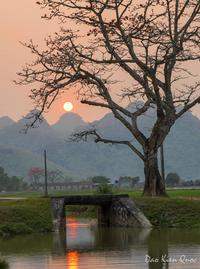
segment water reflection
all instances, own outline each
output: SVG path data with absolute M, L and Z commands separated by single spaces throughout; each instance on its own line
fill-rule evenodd
M 78 251 L 69 251 L 68 253 L 67 251 L 67 255 L 68 267 L 70 269 L 78 269 L 78 259 L 79 255 Z
M 94 248 L 94 244 L 95 236 L 92 231 L 93 227 L 96 227 L 96 224 L 87 220 L 82 219 L 78 219 L 74 217 L 67 217 L 66 226 L 66 249 L 71 250 L 79 250 L 83 249 L 84 250 L 88 249 L 92 249 Z
M 166 229 L 165 232 L 164 232 L 160 230 L 156 230 L 156 232 L 154 231 L 152 231 L 149 235 L 147 239 L 148 253 L 145 258 L 146 261 L 148 261 L 149 267 L 149 269 L 168 269 L 169 267 L 168 259 L 165 258 L 168 257 L 169 257 L 168 249 L 169 241 L 169 237 Z
M 69 232 L 69 237 L 73 239 L 76 238 L 77 238 L 77 233 L 78 223 L 76 218 L 74 217 L 68 217 L 66 221 L 67 229 L 68 234 Z
M 0 239 L 0 252 L 8 261 L 10 265 L 10 269 L 100 269 L 113 269 L 163 269 L 167 268 L 172 269 L 195 269 L 200 268 L 199 258 L 195 263 L 187 264 L 181 263 L 178 259 L 181 254 L 191 258 L 200 257 L 200 229 L 194 230 L 172 229 L 153 230 L 106 227 L 99 227 L 93 223 L 72 217 L 67 220 L 67 227 L 66 234 L 52 234 L 20 236 L 7 239 Z M 162 257 L 172 257 L 179 262 L 172 262 L 167 259 Z M 153 260 L 158 262 L 145 262 L 146 256 Z

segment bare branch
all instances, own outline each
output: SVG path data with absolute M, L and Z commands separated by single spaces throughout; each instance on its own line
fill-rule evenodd
M 144 156 L 143 155 L 136 147 L 132 145 L 130 141 L 122 140 L 117 140 L 107 139 L 100 136 L 95 129 L 90 129 L 92 130 L 86 130 L 72 134 L 70 141 L 77 142 L 83 141 L 87 141 L 89 137 L 94 137 L 94 139 L 95 143 L 99 143 L 99 142 L 107 144 L 112 144 L 125 145 L 127 146 L 136 154 L 143 160 L 144 160 Z

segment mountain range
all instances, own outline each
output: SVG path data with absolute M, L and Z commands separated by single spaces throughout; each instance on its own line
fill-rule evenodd
M 124 128 L 120 122 L 115 119 L 111 113 L 106 114 L 102 119 L 89 124 L 82 119 L 78 114 L 68 112 L 63 115 L 55 124 L 51 125 L 44 119 L 43 123 L 37 128 L 29 129 L 27 133 L 22 132 L 27 121 L 26 117 L 15 122 L 8 117 L 0 118 L 0 166 L 4 167 L 6 171 L 9 175 L 15 175 L 27 178 L 28 171 L 32 167 L 43 167 L 43 150 L 47 149 L 48 165 L 49 169 L 59 169 L 70 179 L 78 180 L 98 175 L 104 175 L 116 179 L 120 176 L 139 176 L 143 179 L 143 164 L 140 159 L 124 146 L 116 146 L 101 144 L 96 144 L 91 140 L 88 142 L 69 142 L 68 139 L 71 133 L 78 129 L 94 126 L 103 135 L 108 138 L 119 139 L 132 139 L 128 131 Z M 177 172 L 184 180 L 200 178 L 200 120 L 189 112 L 179 119 L 167 137 L 164 144 L 166 172 Z M 154 111 L 152 110 L 146 115 L 139 118 L 138 124 L 143 132 L 148 133 L 154 121 Z

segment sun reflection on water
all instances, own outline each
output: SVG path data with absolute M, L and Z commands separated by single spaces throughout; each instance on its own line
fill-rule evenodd
M 78 225 L 77 220 L 75 217 L 68 217 L 66 222 L 67 224 L 67 232 L 71 239 L 72 238 L 76 238 L 78 234 L 77 227 L 78 229 Z
M 78 263 L 79 253 L 76 251 L 70 251 L 67 253 L 67 257 L 68 267 L 70 269 L 78 269 Z
M 76 217 L 72 216 L 66 218 L 66 224 L 67 232 L 68 236 L 72 239 L 74 238 L 74 239 L 78 237 L 78 229 L 81 228 L 86 228 L 90 226 L 88 223 L 79 223 Z

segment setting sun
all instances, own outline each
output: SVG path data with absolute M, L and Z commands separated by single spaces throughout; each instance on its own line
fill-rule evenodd
M 65 102 L 63 108 L 64 106 L 64 110 L 68 112 L 72 110 L 73 108 L 73 104 L 70 102 Z

